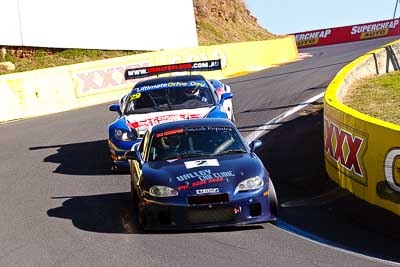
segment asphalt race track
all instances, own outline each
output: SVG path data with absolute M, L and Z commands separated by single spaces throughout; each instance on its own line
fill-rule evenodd
M 280 218 L 276 225 L 270 224 L 259 226 L 188 232 L 160 232 L 141 234 L 136 231 L 137 222 L 132 209 L 128 192 L 130 188 L 128 175 L 115 175 L 110 172 L 106 146 L 107 126 L 115 117 L 105 104 L 58 114 L 0 125 L 0 175 L 0 266 L 158 266 L 163 265 L 230 266 L 389 266 L 400 260 L 397 248 L 400 240 L 399 218 L 381 209 L 372 207 L 341 190 L 325 176 L 322 158 L 322 113 L 319 100 L 307 108 L 277 123 L 276 128 L 260 137 L 265 143 L 259 154 L 270 171 L 280 202 Z M 391 38 L 302 50 L 314 56 L 304 60 L 245 76 L 226 80 L 233 89 L 235 114 L 239 128 L 245 137 L 275 117 L 324 91 L 330 80 L 347 63 L 366 52 L 395 39 Z

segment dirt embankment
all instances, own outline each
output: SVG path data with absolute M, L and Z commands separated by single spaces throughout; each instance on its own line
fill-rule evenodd
M 207 45 L 233 42 L 263 40 L 275 38 L 275 35 L 269 32 L 258 24 L 257 19 L 253 16 L 251 14 L 243 0 L 193 0 L 199 43 L 201 45 Z

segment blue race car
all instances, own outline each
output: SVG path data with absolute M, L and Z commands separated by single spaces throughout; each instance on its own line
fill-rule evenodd
M 255 224 L 276 220 L 278 203 L 274 187 L 268 173 L 260 159 L 256 156 L 255 151 L 262 143 L 258 140 L 253 141 L 250 145 L 246 144 L 233 123 L 225 119 L 198 119 L 186 121 L 179 121 L 162 124 L 149 128 L 142 141 L 134 146 L 131 151 L 125 153 L 125 157 L 129 160 L 131 176 L 131 191 L 135 208 L 138 212 L 139 223 L 143 229 L 169 229 L 173 228 L 188 229 Z
M 137 83 L 129 94 L 123 96 L 118 104 L 111 105 L 109 109 L 118 113 L 118 117 L 114 122 L 109 125 L 109 136 L 108 141 L 112 163 L 112 170 L 116 171 L 128 169 L 128 164 L 123 156 L 126 151 L 129 151 L 134 144 L 140 141 L 148 127 L 162 123 L 173 121 L 207 117 L 210 118 L 223 118 L 234 120 L 230 88 L 217 80 L 206 80 L 202 75 L 184 75 L 182 76 L 175 76 L 155 78 L 142 81 Z M 167 65 L 133 69 L 128 69 L 125 74 L 126 79 L 140 78 L 172 72 L 185 71 L 211 71 L 220 69 L 221 64 L 220 60 L 207 61 Z

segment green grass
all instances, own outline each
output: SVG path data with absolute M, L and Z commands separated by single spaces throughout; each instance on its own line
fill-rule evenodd
M 344 104 L 364 114 L 389 122 L 400 125 L 400 71 L 398 71 L 375 77 L 369 77 L 355 82 L 349 89 L 344 99 Z

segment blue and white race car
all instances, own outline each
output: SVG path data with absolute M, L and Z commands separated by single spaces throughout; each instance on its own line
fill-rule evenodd
M 263 223 L 276 220 L 278 203 L 274 187 L 267 171 L 255 153 L 256 148 L 261 145 L 261 141 L 255 140 L 250 145 L 246 144 L 233 123 L 225 119 L 198 119 L 187 121 L 179 121 L 162 124 L 149 128 L 145 134 L 143 140 L 124 155 L 129 160 L 131 176 L 131 186 L 134 208 L 138 212 L 139 222 L 144 229 L 169 229 L 173 228 L 188 229 Z
M 128 165 L 123 156 L 125 152 L 130 150 L 133 145 L 141 140 L 142 136 L 149 126 L 153 126 L 162 123 L 173 121 L 207 117 L 208 118 L 225 118 L 233 121 L 234 119 L 230 87 L 217 80 L 207 80 L 201 75 L 182 75 L 178 76 L 174 76 L 155 78 L 142 81 L 137 83 L 129 94 L 125 95 L 120 99 L 119 104 L 110 105 L 109 109 L 118 113 L 118 117 L 114 122 L 109 125 L 109 136 L 108 141 L 112 163 L 112 170 L 127 169 Z M 134 69 L 128 69 L 125 74 L 125 79 L 141 78 L 166 73 L 182 71 L 211 71 L 220 69 L 221 64 L 220 60 L 175 64 Z

